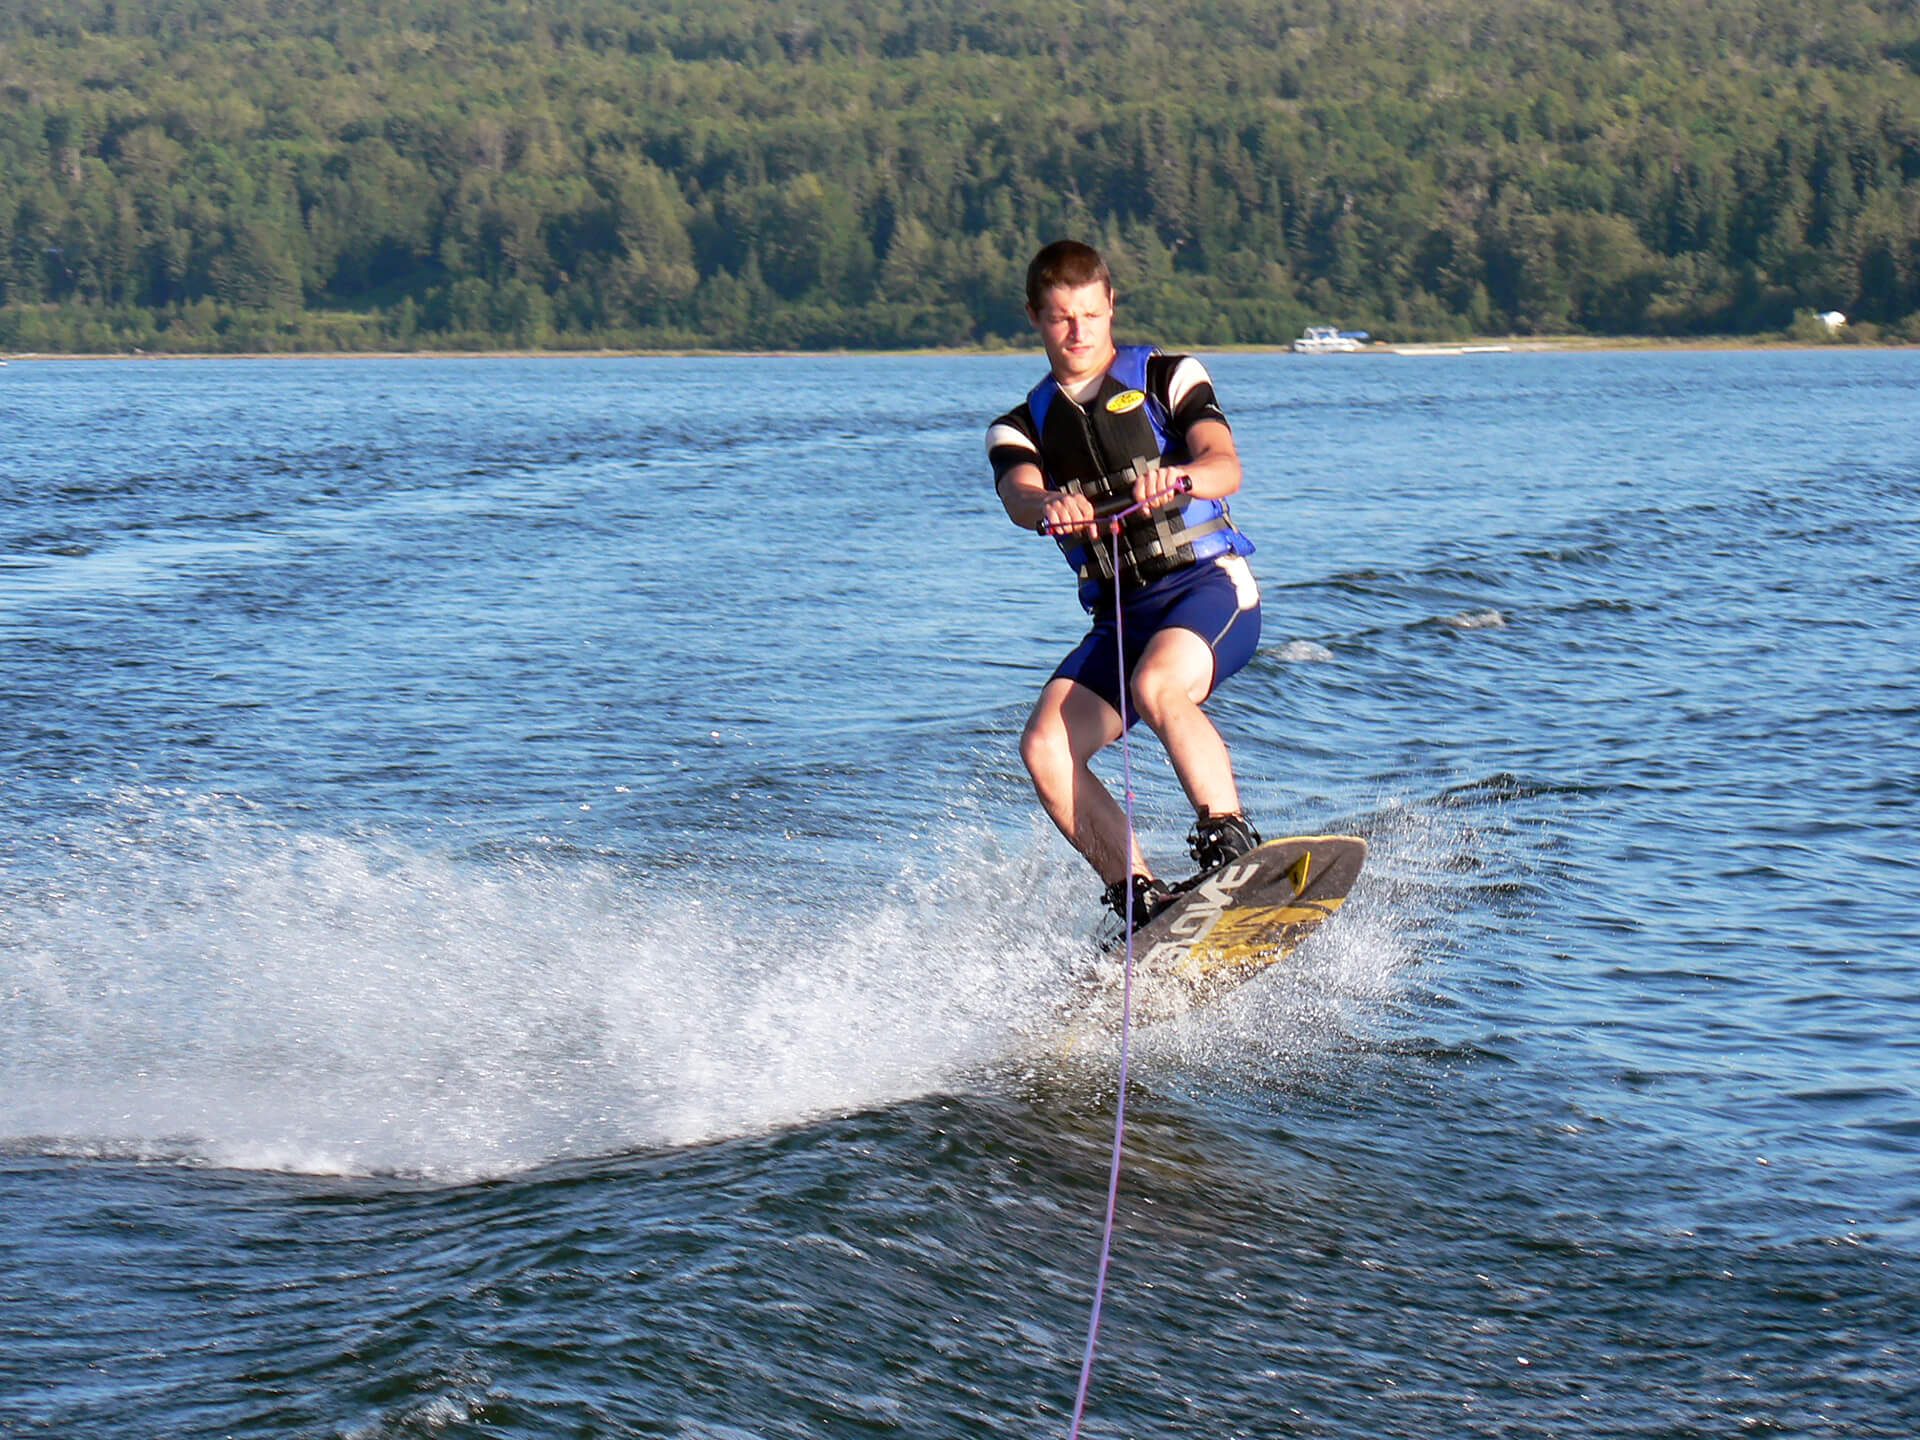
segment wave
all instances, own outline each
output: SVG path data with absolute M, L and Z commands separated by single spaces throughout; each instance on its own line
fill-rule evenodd
M 1315 641 L 1294 638 L 1274 648 L 1270 652 L 1277 660 L 1287 663 L 1323 663 L 1334 659 L 1334 652 L 1325 645 Z
M 708 1140 L 925 1092 L 1011 1045 L 1064 981 L 1074 935 L 1053 924 L 1040 854 L 974 853 L 969 863 L 842 911 L 683 876 L 670 883 L 640 880 L 613 864 L 459 859 L 379 836 L 331 836 L 290 830 L 216 806 L 211 814 L 123 819 L 75 847 L 49 875 L 0 875 L 0 990 L 12 997 L 0 1026 L 0 1145 L 321 1173 L 390 1173 L 454 1179 L 513 1171 L 561 1156 Z M 1028 904 L 1007 905 L 1007 894 L 1039 898 L 1040 929 Z
M 1006 848 L 985 828 L 954 827 L 933 854 L 910 857 L 893 883 L 853 894 L 787 873 L 651 875 L 606 855 L 446 854 L 382 833 L 333 835 L 286 827 L 231 796 L 124 795 L 95 834 L 72 837 L 32 875 L 0 868 L 0 991 L 11 998 L 0 1020 L 0 1152 L 81 1155 L 314 1174 L 404 1176 L 440 1184 L 519 1172 L 554 1160 L 711 1141 L 981 1083 L 983 1077 L 1104 1063 L 1100 1045 L 1070 1055 L 1059 1040 L 1090 971 L 1091 883 L 1037 820 L 1023 844 Z M 1395 871 L 1429 872 L 1446 830 L 1401 809 L 1378 833 L 1373 869 L 1336 923 L 1287 963 L 1227 999 L 1141 1040 L 1146 1066 L 1269 1075 L 1346 1050 L 1397 986 L 1419 922 Z

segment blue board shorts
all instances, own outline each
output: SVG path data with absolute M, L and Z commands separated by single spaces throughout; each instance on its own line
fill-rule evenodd
M 1119 620 L 1124 631 L 1127 672 L 1130 676 L 1153 637 L 1168 628 L 1188 629 L 1207 643 L 1214 656 L 1214 673 L 1208 693 L 1243 667 L 1255 652 L 1262 629 L 1259 593 L 1244 557 L 1228 554 L 1195 564 L 1122 596 Z M 1053 672 L 1052 679 L 1066 678 L 1090 689 L 1121 714 L 1115 615 L 1097 615 L 1089 633 Z M 1138 717 L 1129 704 L 1124 712 L 1130 726 Z

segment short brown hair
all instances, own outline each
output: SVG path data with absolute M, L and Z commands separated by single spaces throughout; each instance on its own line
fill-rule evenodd
M 1097 281 L 1102 283 L 1111 295 L 1113 286 L 1109 268 L 1099 252 L 1085 243 L 1071 239 L 1062 239 L 1049 243 L 1037 253 L 1028 267 L 1026 279 L 1026 297 L 1028 309 L 1037 313 L 1046 291 L 1058 287 L 1077 288 Z

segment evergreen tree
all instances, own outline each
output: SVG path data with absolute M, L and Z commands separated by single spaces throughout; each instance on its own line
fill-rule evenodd
M 1137 14 L 1071 0 L 820 0 L 800 10 L 756 0 L 328 0 L 8 0 L 0 20 L 0 344 L 203 349 L 424 345 L 865 345 L 1027 342 L 1019 285 L 1025 259 L 1043 240 L 1074 233 L 1108 247 L 1135 322 L 1171 343 L 1284 342 L 1309 320 L 1420 338 L 1484 331 L 1701 334 L 1788 330 L 1798 313 L 1838 309 L 1892 337 L 1920 340 L 1920 14 L 1909 0 L 1863 0 L 1839 11 L 1767 0 L 1663 0 L 1598 10 L 1551 0 L 1178 0 Z

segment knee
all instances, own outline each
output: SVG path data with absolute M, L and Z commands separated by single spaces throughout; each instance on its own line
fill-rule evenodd
M 1184 685 L 1175 677 L 1143 673 L 1134 678 L 1129 690 L 1135 711 L 1157 734 L 1162 732 L 1171 716 L 1197 707 Z
M 1056 717 L 1044 717 L 1037 715 L 1030 719 L 1021 737 L 1020 752 L 1022 760 L 1035 783 L 1042 786 L 1071 770 L 1073 757 L 1065 728 Z

